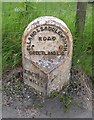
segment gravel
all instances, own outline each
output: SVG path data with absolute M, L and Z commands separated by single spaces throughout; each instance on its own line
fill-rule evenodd
M 40 118 L 45 117 L 43 118 L 56 117 L 78 117 L 76 116 L 80 117 L 81 116 L 77 114 L 79 113 L 79 114 L 83 113 L 82 116 L 83 117 L 88 116 L 86 117 L 90 117 L 92 116 L 91 114 L 92 112 L 91 107 L 89 110 L 87 104 L 91 105 L 91 95 L 90 91 L 91 91 L 90 87 L 91 85 L 91 81 L 90 77 L 86 75 L 82 72 L 80 72 L 72 67 L 71 72 L 70 84 L 69 84 L 62 89 L 58 95 L 54 98 L 49 98 L 45 99 L 36 94 L 34 90 L 29 86 L 25 85 L 23 81 L 22 70 L 22 68 L 17 68 L 17 69 L 10 71 L 6 72 L 3 76 L 3 81 L 2 86 L 3 94 L 2 98 L 3 104 L 3 117 L 7 117 L 22 118 L 31 118 L 35 117 Z M 62 103 L 59 98 L 60 98 L 61 95 L 65 95 L 72 96 L 73 98 L 73 100 L 69 109 L 67 113 L 65 115 L 64 110 Z M 84 105 L 83 103 L 85 102 L 86 104 Z M 87 102 L 88 100 L 90 102 Z M 88 91 L 87 89 L 88 87 Z M 87 97 L 87 101 L 86 100 Z M 77 100 L 77 104 L 76 102 Z M 84 109 L 85 108 L 87 109 Z

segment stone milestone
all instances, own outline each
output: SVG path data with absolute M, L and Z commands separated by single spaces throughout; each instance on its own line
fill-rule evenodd
M 40 95 L 44 96 L 48 96 L 55 90 L 60 91 L 64 85 L 68 83 L 69 82 L 70 74 L 71 63 L 72 55 L 72 44 L 73 44 L 72 40 L 72 36 L 70 31 L 66 25 L 63 21 L 57 18 L 50 16 L 42 16 L 44 17 L 40 17 L 32 21 L 27 27 L 24 32 L 22 39 L 22 51 L 23 69 L 23 78 L 25 83 L 35 89 Z

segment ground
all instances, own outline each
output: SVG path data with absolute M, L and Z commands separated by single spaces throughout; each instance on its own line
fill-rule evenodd
M 78 107 L 75 103 L 70 106 L 72 107 L 68 110 L 69 111 L 65 113 L 63 110 L 62 103 L 60 103 L 58 99 L 55 98 L 50 100 L 49 99 L 45 101 L 45 102 L 42 108 L 36 108 L 32 107 L 32 103 L 30 102 L 28 103 L 26 102 L 22 104 L 21 105 L 19 101 L 14 101 L 13 104 L 14 105 L 6 106 L 4 104 L 3 109 L 3 117 L 6 118 L 33 118 L 31 117 L 38 118 L 92 118 L 92 111 L 87 110 L 83 108 Z
M 82 86 L 81 84 L 79 88 L 79 78 L 78 83 L 77 80 L 79 76 L 82 80 L 83 79 L 82 75 L 84 74 L 74 69 L 71 73 L 72 75 L 71 79 L 72 83 L 71 83 L 62 89 L 59 93 L 53 94 L 49 97 L 46 99 L 34 93 L 33 89 L 29 86 L 24 84 L 22 77 L 22 68 L 18 68 L 11 71 L 7 71 L 7 72 L 3 78 L 3 96 L 2 103 L 3 101 L 2 112 L 3 118 L 43 118 L 92 118 L 92 108 L 89 106 L 92 104 L 92 100 L 86 101 L 88 97 L 89 100 L 92 94 L 88 94 L 88 92 L 86 88 L 90 89 L 85 80 L 85 84 L 83 84 L 84 82 L 83 80 Z M 68 99 L 65 99 L 68 102 L 65 102 L 59 98 L 64 95 L 66 95 Z M 89 80 L 90 82 L 90 78 L 87 76 L 83 77 L 88 81 Z M 75 79 L 77 83 L 77 84 L 75 84 L 75 80 L 73 83 L 72 78 L 73 80 Z M 84 87 L 84 92 L 82 92 L 82 91 Z M 65 109 L 65 106 L 67 106 L 67 109 Z M 72 99 L 70 99 L 68 98 L 72 97 Z M 76 75 L 76 79 L 75 77 Z

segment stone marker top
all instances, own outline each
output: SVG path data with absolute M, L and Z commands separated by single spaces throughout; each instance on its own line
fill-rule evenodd
M 68 34 L 69 33 L 71 37 L 72 37 L 69 29 L 65 23 L 61 20 L 55 17 L 51 16 L 41 16 L 43 17 L 39 17 L 33 20 L 27 27 L 24 32 L 23 36 L 28 34 L 26 33 L 28 32 L 32 29 L 38 26 L 40 26 L 44 24 L 50 24 L 60 27 L 62 29 L 66 28 L 67 29 L 66 33 Z
M 50 16 L 44 16 L 36 19 L 29 24 L 25 30 L 22 39 L 22 47 L 23 57 L 24 57 L 29 60 L 36 66 L 40 69 L 46 74 L 50 72 L 61 64 L 62 64 L 69 60 L 70 61 L 72 54 L 72 36 L 70 31 L 66 25 L 63 21 L 57 18 Z

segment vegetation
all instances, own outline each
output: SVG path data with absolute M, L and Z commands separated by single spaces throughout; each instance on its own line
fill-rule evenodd
M 71 31 L 73 36 L 74 47 L 73 58 L 73 65 L 88 74 L 91 75 L 92 67 L 92 47 L 91 49 L 92 41 L 91 37 L 92 35 L 92 9 L 91 4 L 88 4 L 85 27 L 83 40 L 78 40 L 75 35 L 75 23 L 76 7 L 76 3 L 63 3 L 65 2 L 59 3 L 54 2 L 52 3 L 42 3 L 38 2 L 34 3 L 30 2 L 31 3 L 24 2 L 12 3 L 5 3 L 5 1 L 2 5 L 3 10 L 2 11 L 2 17 L 3 21 L 2 26 L 2 43 L 3 61 L 3 70 L 10 69 L 11 69 L 22 64 L 21 55 L 21 43 L 22 35 L 27 25 L 34 19 L 40 16 L 54 16 L 59 18 L 65 22 Z
M 70 107 L 72 102 L 74 102 L 71 100 L 73 100 L 72 96 L 70 96 L 67 94 L 63 94 L 60 96 L 60 100 L 63 104 L 64 113 L 65 112 L 67 112 L 69 108 Z
M 22 84 L 20 79 L 22 78 L 17 78 L 17 76 L 13 75 L 10 79 L 8 82 L 7 80 L 8 84 L 6 86 L 4 82 L 2 85 L 2 90 L 3 92 L 8 91 L 8 94 L 13 95 L 19 93 L 20 90 L 21 92 L 21 86 L 22 88 L 21 84 Z
M 52 98 L 56 97 L 59 93 L 57 90 L 53 90 L 50 96 Z

